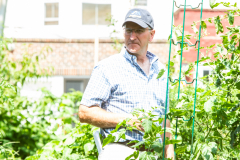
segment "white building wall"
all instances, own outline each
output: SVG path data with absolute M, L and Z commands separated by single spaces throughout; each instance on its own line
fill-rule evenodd
M 5 36 L 9 37 L 20 38 L 54 38 L 52 39 L 61 38 L 74 38 L 81 39 L 83 38 L 88 39 L 95 38 L 96 30 L 95 25 L 82 25 L 82 3 L 94 3 L 111 4 L 112 14 L 114 18 L 118 20 L 116 27 L 117 31 L 123 31 L 121 26 L 124 20 L 125 15 L 130 8 L 134 7 L 134 0 L 8 0 L 6 19 L 5 26 Z M 167 39 L 170 33 L 171 25 L 172 4 L 172 0 L 162 1 L 164 0 L 148 0 L 148 7 L 142 7 L 148 9 L 154 18 L 156 32 L 155 39 Z M 44 26 L 44 3 L 50 3 L 59 2 L 59 25 L 53 26 Z M 109 38 L 109 34 L 113 31 L 105 25 L 98 25 L 98 36 L 101 38 Z M 191 5 L 194 7 L 198 5 L 202 0 L 195 0 L 193 1 L 187 1 L 187 5 Z M 210 8 L 209 1 L 204 0 L 204 8 Z M 177 0 L 177 5 L 184 4 L 184 0 Z M 239 0 L 229 0 L 233 4 Z M 122 32 L 117 36 L 123 39 Z M 221 4 L 218 8 L 224 8 Z M 222 0 L 218 0 L 215 2 L 219 2 Z M 174 10 L 177 10 L 176 6 Z
M 133 8 L 134 0 L 131 1 L 129 0 L 86 0 L 35 0 L 8 0 L 7 14 L 6 18 L 5 27 L 5 37 L 22 38 L 54 38 L 52 39 L 65 38 L 90 39 L 95 38 L 96 32 L 96 25 L 82 25 L 82 3 L 86 3 L 111 4 L 111 13 L 116 20 L 118 20 L 118 23 L 116 23 L 116 30 L 121 32 L 118 35 L 119 38 L 123 38 L 122 31 L 122 24 L 124 20 L 125 16 L 129 9 Z M 155 39 L 166 39 L 170 31 L 171 10 L 167 10 L 164 8 L 169 8 L 170 3 L 167 1 L 152 0 L 148 0 L 148 6 L 143 8 L 148 9 L 153 16 L 155 21 L 155 25 L 157 30 Z M 59 2 L 59 24 L 52 26 L 44 26 L 44 3 L 50 3 Z M 97 31 L 99 38 L 104 38 L 108 39 L 112 29 L 105 25 L 99 25 Z
M 41 88 L 45 87 L 48 90 L 54 95 L 58 97 L 60 97 L 64 92 L 64 77 L 62 76 L 53 76 L 49 77 L 44 77 L 37 79 L 27 79 L 25 83 L 22 87 L 20 92 L 21 96 L 28 96 L 26 97 L 37 99 L 35 98 L 40 98 L 41 94 L 42 96 Z

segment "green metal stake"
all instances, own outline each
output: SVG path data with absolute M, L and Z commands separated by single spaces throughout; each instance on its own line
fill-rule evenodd
M 183 25 L 182 37 L 181 50 L 180 67 L 179 75 L 179 79 L 178 94 L 178 99 L 179 101 L 180 93 L 180 87 L 181 77 L 182 63 L 182 55 L 183 51 L 184 39 L 184 33 L 185 23 L 185 19 L 186 5 L 186 0 L 185 0 L 184 9 Z
M 165 143 L 166 127 L 166 122 L 167 114 L 168 98 L 169 82 L 169 78 L 167 78 L 167 83 L 166 92 L 165 111 L 165 116 L 164 123 L 165 121 L 164 126 L 164 133 L 163 148 L 163 160 L 164 160 L 165 154 Z M 171 44 L 170 42 L 169 52 L 168 67 L 168 73 L 167 77 L 169 77 L 170 71 L 170 66 L 171 50 Z M 171 39 L 172 39 L 173 21 L 174 11 L 174 0 L 173 0 L 172 15 L 171 30 L 170 40 Z
M 194 129 L 195 113 L 196 102 L 197 94 L 197 84 L 198 70 L 199 54 L 200 49 L 200 45 L 201 31 L 201 26 L 202 16 L 203 4 L 203 0 L 202 0 L 201 11 L 200 19 L 199 34 L 199 40 L 198 47 L 197 62 L 196 77 L 195 87 L 195 91 L 194 104 L 193 119 L 192 128 L 192 132 L 191 147 L 191 155 L 193 152 L 193 143 Z
M 202 13 L 203 7 L 203 0 L 202 1 L 202 3 L 199 4 L 198 7 L 193 8 L 191 5 L 186 5 L 186 0 L 184 5 L 181 5 L 177 6 L 175 0 L 173 0 L 172 15 L 172 23 L 171 27 L 170 44 L 169 51 L 168 70 L 167 86 L 166 91 L 166 99 L 165 108 L 164 131 L 163 150 L 163 160 L 164 160 L 165 154 L 165 143 L 166 127 L 167 109 L 168 103 L 169 85 L 169 81 L 173 83 L 174 83 L 177 81 L 179 82 L 178 91 L 178 98 L 179 100 L 181 87 L 180 86 L 180 82 L 183 81 L 187 84 L 192 84 L 195 80 L 195 87 L 194 104 L 194 108 L 193 115 L 187 120 L 185 120 L 182 116 L 184 122 L 185 121 L 190 121 L 193 117 L 192 129 L 191 148 L 191 155 L 193 152 L 193 142 L 194 130 L 195 112 L 196 103 L 197 93 L 197 85 L 198 69 L 199 57 L 200 47 L 201 29 Z M 201 4 L 200 27 L 199 25 L 199 39 L 197 40 L 195 44 L 191 45 L 187 42 L 184 42 L 184 38 L 185 20 L 186 6 L 190 6 L 193 9 L 195 9 L 199 7 L 200 5 Z M 197 65 L 196 72 L 196 78 L 193 79 L 192 82 L 188 82 L 184 79 L 185 80 L 181 80 L 182 59 L 183 47 L 184 44 L 188 44 L 189 47 L 196 46 L 197 42 L 198 44 Z M 181 42 L 174 43 L 173 39 L 172 38 L 173 23 L 174 7 L 174 2 L 177 8 L 180 8 L 180 6 L 184 6 L 183 28 L 182 36 L 182 40 Z M 177 45 L 179 43 L 181 44 L 181 51 L 180 64 L 179 79 L 174 79 L 174 81 L 171 80 L 171 77 L 169 77 L 170 71 L 170 67 L 171 49 L 171 44 Z M 176 121 L 176 128 L 175 139 L 177 139 L 177 130 L 178 118 Z M 175 145 L 175 150 L 176 148 L 176 143 Z

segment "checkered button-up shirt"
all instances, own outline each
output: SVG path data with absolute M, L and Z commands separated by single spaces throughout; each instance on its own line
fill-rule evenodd
M 90 79 L 81 101 L 81 104 L 89 107 L 96 105 L 100 107 L 108 112 L 117 113 L 131 113 L 134 108 L 140 108 L 146 111 L 151 110 L 151 107 L 161 106 L 164 107 L 166 95 L 167 77 L 165 73 L 160 79 L 156 79 L 159 72 L 164 66 L 160 63 L 155 55 L 148 51 L 147 56 L 150 61 L 150 71 L 148 75 L 144 72 L 138 64 L 136 56 L 129 54 L 124 47 L 120 54 L 114 55 L 99 62 L 95 67 L 93 71 Z M 127 130 L 126 134 L 126 140 L 137 140 L 141 141 L 144 133 L 136 130 L 132 132 Z M 160 108 L 153 111 L 154 114 L 161 116 L 165 114 L 165 108 Z M 113 128 L 109 128 L 107 129 L 101 129 L 101 134 L 108 135 Z

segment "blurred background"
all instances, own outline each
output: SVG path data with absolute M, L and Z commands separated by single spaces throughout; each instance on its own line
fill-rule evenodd
M 51 47 L 52 51 L 46 55 L 46 61 L 41 65 L 50 64 L 55 68 L 54 73 L 49 79 L 40 79 L 36 82 L 26 82 L 22 89 L 21 94 L 32 97 L 37 97 L 41 94 L 36 89 L 44 86 L 51 91 L 54 95 L 59 96 L 66 92 L 71 88 L 83 92 L 86 87 L 94 66 L 99 61 L 114 54 L 118 53 L 122 46 L 121 44 L 123 39 L 122 26 L 125 16 L 129 9 L 136 7 L 148 9 L 154 18 L 156 34 L 153 42 L 149 45 L 149 50 L 157 55 L 162 63 L 166 63 L 168 58 L 169 46 L 167 40 L 171 30 L 172 1 L 154 0 L 74 0 L 68 1 L 64 0 L 0 0 L 0 21 L 2 21 L 1 30 L 5 37 L 13 38 L 14 42 L 10 47 L 11 52 L 16 56 L 23 51 L 23 44 L 31 44 L 29 48 L 30 52 L 37 52 L 46 45 Z M 191 26 L 192 22 L 200 18 L 200 10 L 198 9 L 193 11 L 187 10 L 186 15 L 186 34 L 192 34 Z M 204 0 L 204 5 L 203 18 L 209 18 L 227 11 L 222 5 L 211 11 L 208 0 Z M 174 25 L 182 25 L 183 10 L 179 9 L 175 6 L 174 21 Z M 214 35 L 215 29 L 213 28 L 208 30 L 211 36 L 202 41 L 202 45 L 211 43 L 215 43 L 220 39 Z M 185 59 L 183 67 L 187 67 L 188 63 L 196 60 L 196 54 L 190 51 L 184 54 Z M 195 0 L 186 2 L 196 8 L 202 0 Z M 209 68 L 200 68 L 200 77 L 209 73 Z M 184 0 L 179 0 L 176 5 L 184 4 Z M 232 4 L 238 0 L 228 0 Z
M 128 11 L 135 7 L 149 10 L 154 19 L 156 33 L 154 39 L 147 49 L 158 56 L 160 62 L 167 64 L 169 52 L 169 36 L 171 32 L 171 25 L 173 1 L 169 0 L 65 0 L 0 0 L 0 100 L 0 159 L 17 156 L 21 159 L 37 154 L 36 158 L 47 159 L 50 155 L 67 159 L 97 159 L 97 150 L 92 135 L 95 127 L 80 123 L 77 114 L 81 98 L 90 78 L 93 68 L 99 61 L 112 55 L 118 54 L 123 46 L 123 33 L 122 24 Z M 222 17 L 229 11 L 222 4 L 212 10 L 208 2 L 222 2 L 219 0 L 203 0 L 203 20 L 206 20 L 207 31 L 202 31 L 201 45 L 202 49 L 200 57 L 210 57 L 214 59 L 213 54 L 218 44 L 222 43 L 221 35 L 228 31 L 226 26 L 240 26 L 240 18 L 236 16 L 233 24 L 229 24 L 227 18 Z M 186 10 L 185 21 L 185 37 L 190 37 L 187 41 L 191 44 L 195 44 L 200 20 L 200 8 L 193 10 L 188 6 Z M 193 47 L 183 51 L 183 73 L 197 60 L 197 49 Z M 174 27 L 174 35 L 182 29 L 184 13 L 183 8 L 174 7 Z M 177 75 L 179 71 L 180 57 L 177 51 L 181 48 L 172 44 L 172 55 L 176 55 L 172 68 Z M 212 18 L 219 15 L 222 20 L 216 24 L 222 23 L 224 31 L 216 35 L 217 26 Z M 212 68 L 199 65 L 199 76 L 203 77 L 211 73 Z M 186 0 L 187 4 L 195 8 L 201 4 L 202 0 Z M 185 0 L 176 0 L 176 6 L 184 5 Z M 225 0 L 233 5 L 239 0 Z M 181 34 L 173 37 L 174 41 L 179 41 Z M 188 81 L 192 80 L 193 75 L 187 76 L 183 74 Z M 216 44 L 215 48 L 207 50 L 206 47 Z M 10 83 L 12 87 L 4 84 Z M 197 25 L 192 25 L 195 20 Z

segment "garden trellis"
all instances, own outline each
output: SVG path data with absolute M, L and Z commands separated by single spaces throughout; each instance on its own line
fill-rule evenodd
M 202 21 L 202 16 L 203 4 L 203 0 L 202 1 L 197 7 L 193 7 L 190 5 L 186 5 L 186 0 L 185 1 L 184 5 L 181 4 L 179 5 L 178 6 L 176 0 L 173 0 L 172 15 L 171 33 L 170 38 L 169 54 L 168 65 L 168 69 L 167 78 L 168 76 L 167 83 L 166 95 L 165 112 L 164 134 L 163 147 L 163 160 L 164 160 L 165 154 L 164 156 L 165 143 L 166 137 L 165 139 L 166 133 L 166 126 L 168 99 L 169 95 L 168 97 L 169 91 L 168 93 L 169 87 L 169 82 L 170 82 L 174 83 L 178 81 L 178 99 L 179 99 L 181 91 L 180 81 L 181 82 L 182 81 L 186 83 L 187 84 L 192 84 L 195 80 L 195 94 L 194 98 L 193 113 L 191 117 L 190 115 L 190 118 L 186 120 L 182 117 L 183 120 L 186 121 L 190 121 L 191 119 L 193 120 L 192 124 L 192 128 L 191 147 L 191 155 L 193 152 L 193 147 L 194 127 L 195 114 L 196 100 L 197 85 L 198 69 L 199 56 L 200 48 L 201 28 L 201 23 L 199 27 L 199 33 L 198 40 L 196 40 L 195 44 L 191 45 L 187 42 L 184 42 L 184 37 L 185 19 L 186 7 L 190 7 L 192 9 L 196 9 L 200 7 L 201 5 L 200 22 Z M 194 47 L 194 46 L 198 45 L 197 59 L 196 64 L 196 75 L 194 79 L 190 82 L 187 82 L 186 79 L 181 79 L 182 61 L 183 49 L 183 45 L 186 44 L 190 47 Z M 178 42 L 174 43 L 173 36 L 173 26 L 174 6 L 178 7 L 176 8 L 184 7 L 183 25 L 182 36 L 182 40 Z M 171 52 L 172 44 L 175 45 L 181 44 L 180 45 L 181 49 L 180 60 L 179 78 L 177 79 L 172 80 L 170 76 L 170 68 Z M 175 139 L 177 139 L 177 134 L 178 118 L 180 117 L 176 117 L 176 126 Z M 176 143 L 174 148 L 176 149 Z

